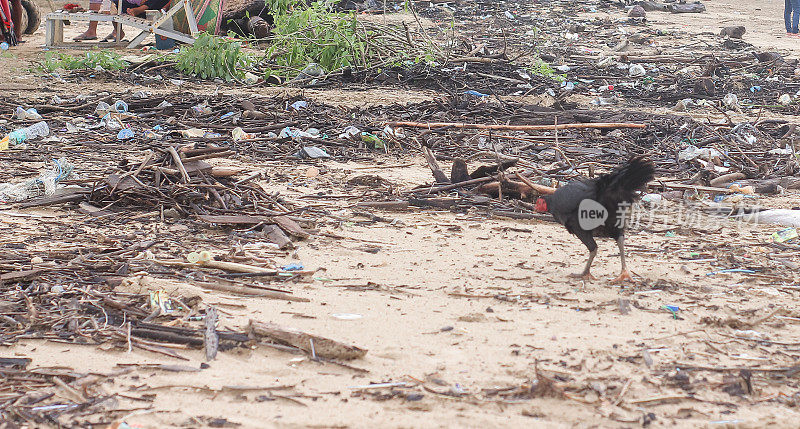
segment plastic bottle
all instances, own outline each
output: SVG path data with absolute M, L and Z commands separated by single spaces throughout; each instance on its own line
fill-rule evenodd
M 799 237 L 798 229 L 794 228 L 786 228 L 776 232 L 772 234 L 772 239 L 776 242 L 781 243 L 792 240 Z
M 9 44 L 7 42 L 3 42 L 1 43 L 0 44 L 0 50 L 5 51 L 9 49 Z
M 10 144 L 18 145 L 28 140 L 49 135 L 49 127 L 45 121 L 41 121 L 28 127 L 13 131 L 3 138 L 0 142 L 0 150 L 4 150 L 8 148 Z

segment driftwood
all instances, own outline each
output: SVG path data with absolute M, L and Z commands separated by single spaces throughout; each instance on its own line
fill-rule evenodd
M 231 272 L 270 275 L 277 275 L 277 271 L 273 269 L 269 269 L 255 266 L 232 262 L 211 260 L 207 261 L 199 261 L 196 263 L 173 260 L 154 260 L 155 263 L 166 266 L 187 268 L 200 267 L 218 269 Z
M 205 289 L 242 295 L 274 299 L 278 299 L 295 302 L 310 302 L 309 299 L 292 295 L 287 293 L 273 291 L 260 288 L 252 287 L 246 285 L 228 284 L 220 282 L 196 282 L 197 285 Z
M 450 183 L 445 173 L 441 169 L 437 162 L 433 153 L 429 147 L 423 147 L 422 150 L 428 164 L 437 183 Z
M 739 172 L 734 172 L 736 173 L 731 173 L 723 175 L 713 179 L 709 182 L 710 186 L 715 187 L 728 183 L 746 178 L 746 174 Z
M 291 328 L 282 327 L 272 323 L 259 322 L 251 320 L 248 329 L 251 336 L 256 337 L 265 337 L 283 344 L 289 345 L 300 349 L 310 354 L 315 357 L 350 360 L 366 356 L 367 350 L 351 345 L 346 344 L 327 338 L 304 332 Z

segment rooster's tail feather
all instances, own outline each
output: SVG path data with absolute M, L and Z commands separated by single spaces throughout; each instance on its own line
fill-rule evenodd
M 602 178 L 598 184 L 598 194 L 614 195 L 618 201 L 630 201 L 634 196 L 634 192 L 643 188 L 654 179 L 655 169 L 654 164 L 648 158 L 641 156 L 637 156 L 630 159 L 628 163 Z M 599 189 L 602 188 L 604 192 Z

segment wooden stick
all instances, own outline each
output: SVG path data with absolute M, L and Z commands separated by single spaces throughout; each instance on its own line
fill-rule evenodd
M 423 146 L 422 150 L 428 164 L 431 170 L 435 180 L 440 183 L 449 183 L 450 181 L 447 176 L 441 169 L 436 160 L 435 157 L 430 148 Z
M 196 284 L 205 289 L 231 293 L 250 296 L 274 299 L 278 299 L 295 302 L 310 302 L 309 299 L 288 294 L 255 288 L 245 285 L 230 285 L 222 283 L 204 282 L 197 282 Z
M 170 146 L 169 145 L 168 150 L 176 164 L 176 165 L 181 173 L 184 183 L 189 183 L 190 179 L 188 174 L 182 161 L 179 154 L 177 152 L 174 147 Z
M 312 351 L 311 345 L 313 344 L 313 351 L 315 355 L 325 358 L 338 358 L 347 360 L 360 358 L 367 354 L 367 350 L 351 345 L 346 344 L 327 338 L 304 332 L 291 328 L 282 327 L 272 323 L 267 323 L 250 320 L 248 330 L 253 336 L 260 337 L 266 337 L 277 341 L 300 349 L 310 354 Z
M 653 182 L 648 185 L 648 187 L 655 188 L 663 187 L 665 188 L 674 189 L 695 190 L 701 192 L 719 193 L 730 194 L 736 193 L 736 191 L 726 188 L 712 187 L 696 185 L 691 185 L 679 183 L 661 183 Z
M 622 401 L 624 396 L 627 392 L 633 380 L 633 378 L 629 378 L 623 386 L 619 394 L 613 403 L 614 406 L 618 406 L 621 402 Z
M 407 193 L 436 193 L 456 189 L 461 187 L 466 186 L 488 182 L 495 180 L 494 177 L 488 176 L 487 177 L 483 177 L 453 184 L 436 187 L 432 187 L 416 189 L 412 190 Z
M 166 266 L 189 268 L 196 268 L 201 267 L 218 269 L 232 272 L 277 275 L 277 270 L 268 269 L 251 265 L 222 261 L 217 261 L 213 260 L 209 261 L 202 261 L 195 263 L 173 260 L 153 260 L 155 263 Z
M 532 183 L 529 179 L 518 173 L 516 173 L 513 175 L 532 189 L 537 192 L 544 195 L 550 195 L 556 192 L 556 188 L 549 187 Z
M 424 123 L 418 122 L 391 122 L 387 125 L 394 127 L 438 128 L 443 127 L 447 127 L 473 129 L 498 130 L 525 131 L 548 130 L 575 129 L 604 129 L 627 128 L 633 128 L 642 129 L 647 127 L 647 124 L 624 123 L 575 123 L 552 125 L 529 125 L 479 124 L 459 123 L 437 122 Z

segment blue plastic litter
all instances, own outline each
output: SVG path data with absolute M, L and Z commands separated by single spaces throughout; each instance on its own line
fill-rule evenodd
M 282 267 L 280 268 L 284 271 L 302 271 L 305 267 L 301 264 L 290 264 Z
M 297 111 L 298 111 L 307 107 L 308 107 L 308 103 L 306 101 L 302 100 L 298 100 L 290 105 L 291 108 Z
M 129 108 L 127 103 L 121 100 L 117 100 L 113 106 L 114 110 L 118 113 L 127 113 Z
M 463 92 L 467 95 L 472 95 L 478 97 L 486 97 L 490 95 L 486 94 L 473 90 L 468 90 Z
M 130 129 L 124 128 L 126 129 L 122 129 L 118 132 L 117 139 L 120 140 L 124 140 L 129 139 L 134 137 L 134 132 Z

